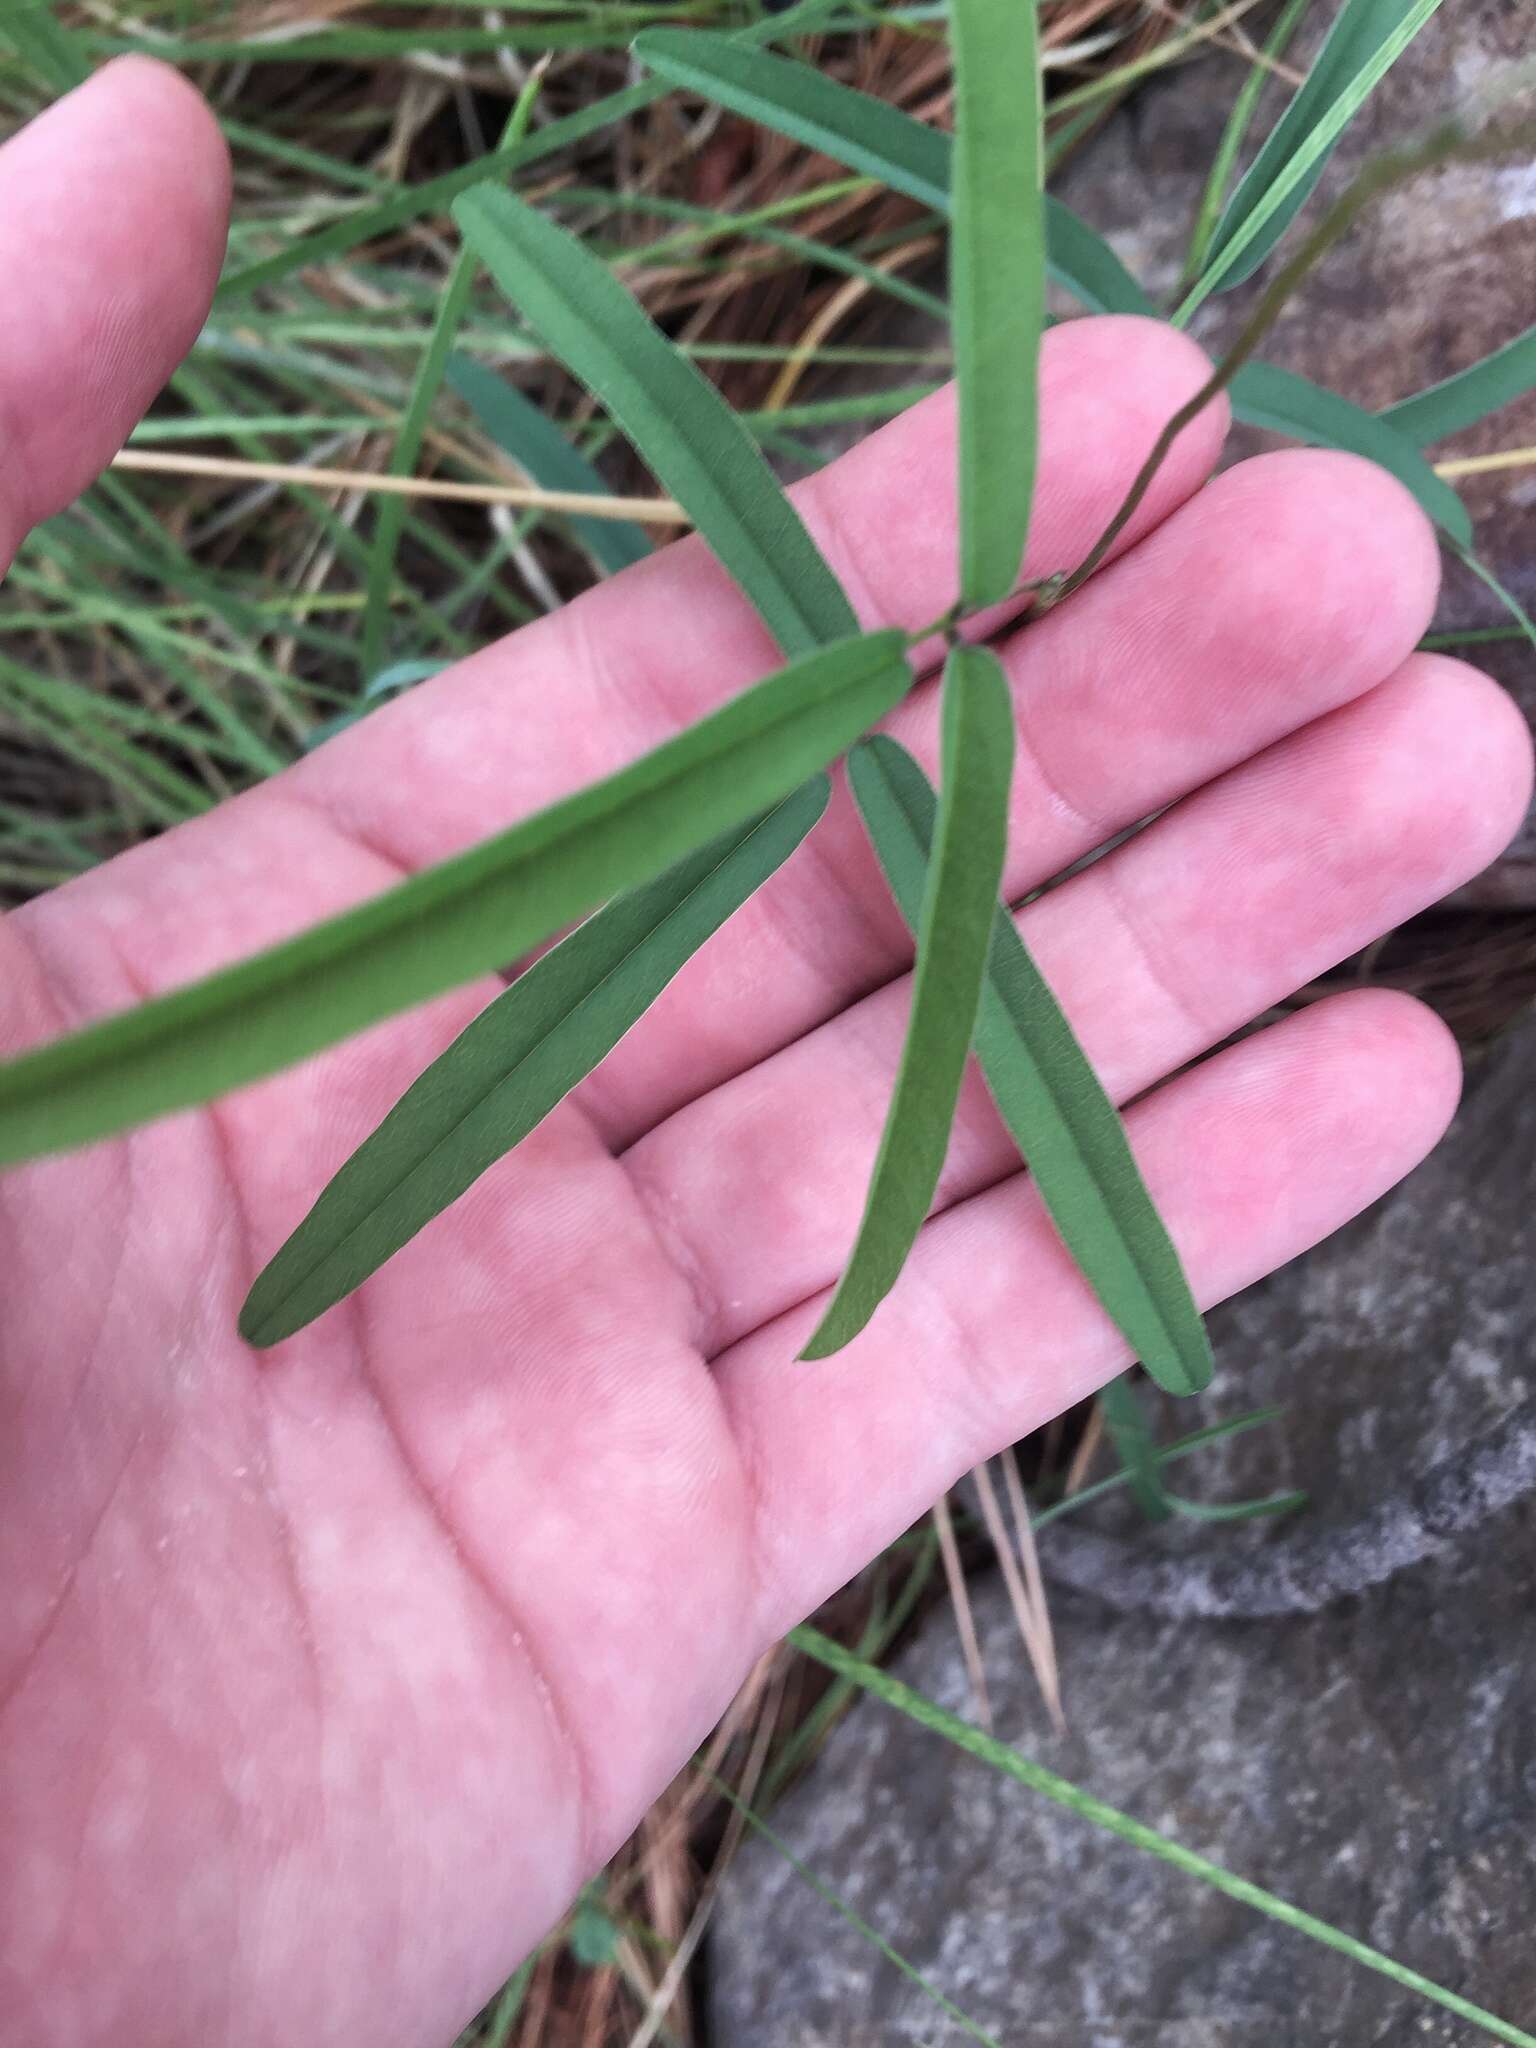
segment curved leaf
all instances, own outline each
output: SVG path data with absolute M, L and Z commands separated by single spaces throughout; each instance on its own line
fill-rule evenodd
M 462 854 L 252 959 L 0 1065 L 0 1164 L 89 1142 L 251 1082 L 518 956 L 606 898 L 649 879 L 734 823 L 781 800 L 891 708 L 912 681 L 902 633 L 889 630 L 832 645 L 767 678 L 633 764 Z
M 917 948 L 909 1022 L 902 1056 L 856 1242 L 834 1297 L 800 1357 L 815 1360 L 837 1351 L 861 1330 L 894 1284 L 928 1213 L 941 1173 L 976 1018 L 1006 843 L 1014 736 L 1011 694 L 997 658 L 983 647 L 953 647 L 946 666 L 943 697 L 943 791 L 933 835 L 934 851 L 916 920 Z
M 952 0 L 950 19 L 955 78 L 956 137 L 953 160 L 952 313 L 957 369 L 961 602 L 974 611 L 1009 597 L 1019 576 L 1033 501 L 1038 439 L 1038 357 L 1045 316 L 1042 121 L 1036 8 L 1009 0 Z
M 570 149 L 595 133 L 653 105 L 662 97 L 666 87 L 649 80 L 626 86 L 540 128 L 511 147 L 495 150 L 431 179 L 393 190 L 387 198 L 349 213 L 310 234 L 292 237 L 282 248 L 222 278 L 215 297 L 221 302 L 246 295 L 382 236 L 411 221 L 444 211 L 454 197 L 488 178 L 506 176 Z M 799 0 L 797 4 L 749 23 L 738 32 L 743 43 L 775 41 L 813 30 L 836 0 Z
M 1312 66 L 1232 196 L 1212 237 L 1202 274 L 1178 314 L 1181 324 L 1212 291 L 1229 289 L 1245 280 L 1269 254 L 1309 197 L 1343 131 L 1373 89 L 1438 8 L 1441 0 L 1346 0 Z
M 1379 417 L 1418 446 L 1429 445 L 1473 425 L 1536 388 L 1536 330 L 1536 325 L 1478 362 L 1415 395 L 1385 408 Z
M 835 81 L 806 64 L 754 49 L 712 31 L 661 28 L 646 30 L 634 41 L 634 54 L 663 79 L 826 154 L 945 215 L 950 212 L 952 143 L 948 136 L 880 100 Z M 1156 318 L 1156 308 L 1104 239 L 1057 199 L 1046 195 L 1047 264 L 1054 279 L 1092 311 L 1132 313 Z
M 456 352 L 448 359 L 446 382 L 470 408 L 484 433 L 542 488 L 603 494 L 610 489 L 606 481 L 553 422 L 516 387 L 470 357 Z M 644 530 L 636 522 L 571 517 L 570 526 L 603 573 L 615 573 L 653 552 Z
M 1005 909 L 995 913 L 988 967 L 976 1027 L 976 1050 L 995 1101 L 1026 1162 L 1063 1241 L 1107 1311 L 1153 1378 L 1172 1393 L 1197 1392 L 1209 1382 L 1213 1365 L 1205 1330 L 1174 1247 L 1142 1181 L 1120 1119 Z M 935 831 L 935 799 L 925 774 L 904 748 L 878 735 L 854 750 L 849 777 L 893 893 L 910 924 L 922 899 Z
M 719 393 L 663 335 L 609 269 L 568 233 L 504 190 L 484 185 L 458 199 L 452 211 L 459 226 L 502 289 L 572 372 L 600 398 L 669 491 L 685 506 L 709 545 L 761 614 L 786 654 L 797 655 L 858 630 L 847 599 L 756 446 Z
M 1252 425 L 1270 429 L 1317 446 L 1336 448 L 1368 457 L 1397 477 L 1438 525 L 1463 544 L 1470 544 L 1473 535 L 1469 515 L 1454 489 L 1424 459 L 1412 442 L 1385 417 L 1371 414 L 1348 400 L 1292 372 L 1267 363 L 1248 363 L 1230 386 L 1234 416 Z
M 722 835 L 646 885 L 610 902 L 539 959 L 429 1066 L 329 1183 L 309 1213 L 257 1279 L 241 1312 L 241 1334 L 252 1344 L 267 1346 L 294 1333 L 350 1293 L 535 1127 L 618 1043 L 690 957 L 793 852 L 823 813 L 831 789 L 824 775 L 814 778 L 768 814 Z

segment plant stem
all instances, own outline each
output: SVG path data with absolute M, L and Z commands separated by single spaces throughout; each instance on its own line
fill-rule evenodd
M 1037 597 L 1036 613 L 1050 609 L 1081 587 L 1103 562 L 1140 505 L 1176 439 L 1229 386 L 1260 345 L 1297 288 L 1331 246 L 1342 237 L 1377 198 L 1425 171 L 1451 161 L 1486 161 L 1536 142 L 1536 124 L 1526 124 L 1473 137 L 1456 126 L 1441 126 L 1417 145 L 1385 154 L 1366 165 L 1268 285 L 1228 353 L 1198 391 L 1166 423 L 1117 511 L 1083 560 L 1070 572 L 1049 580 Z
M 1536 2048 L 1536 2038 L 1389 1957 L 1136 1820 L 962 1720 L 806 1624 L 788 1638 L 798 1650 L 994 1768 L 1113 1835 L 1195 1877 L 1217 1891 L 1264 1914 L 1436 2004 L 1515 2048 Z

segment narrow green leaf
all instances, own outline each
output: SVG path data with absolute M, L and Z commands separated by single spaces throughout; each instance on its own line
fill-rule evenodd
M 1090 312 L 1104 314 L 1127 314 L 1158 320 L 1163 315 L 1106 239 L 1049 192 L 1045 202 L 1048 271 L 1055 280 Z
M 1455 490 L 1424 460 L 1411 440 L 1386 417 L 1372 414 L 1335 393 L 1276 365 L 1254 362 L 1245 366 L 1231 384 L 1233 415 L 1249 424 L 1279 432 L 1314 445 L 1344 450 L 1373 460 L 1404 484 L 1435 523 L 1462 544 L 1470 544 L 1473 535 L 1469 515 Z
M 664 79 L 867 174 L 946 216 L 950 211 L 952 142 L 948 136 L 886 103 L 833 80 L 808 65 L 758 50 L 710 31 L 662 28 L 643 31 L 634 44 L 634 55 Z M 1092 311 L 1155 315 L 1156 309 L 1107 243 L 1062 203 L 1047 195 L 1045 206 L 1048 266 L 1053 277 Z
M 1204 269 L 1177 316 L 1181 325 L 1213 290 L 1229 289 L 1245 280 L 1264 261 L 1309 197 L 1342 133 L 1374 88 L 1438 8 L 1441 0 L 1346 0 L 1311 69 L 1232 196 L 1213 235 Z
M 949 213 L 951 144 L 949 137 L 876 98 L 843 85 L 808 64 L 747 47 L 724 35 L 706 30 L 651 27 L 634 39 L 633 55 L 666 82 L 770 128 L 886 184 L 938 212 Z
M 728 831 L 648 884 L 614 899 L 533 964 L 432 1063 L 340 1170 L 252 1287 L 239 1323 L 245 1340 L 264 1347 L 289 1336 L 349 1294 L 524 1137 L 612 1050 L 690 957 L 794 851 L 824 811 L 831 786 L 818 775 L 769 813 Z
M 1284 1414 L 1282 1407 L 1274 1406 L 1230 1418 L 1189 1434 L 1156 1451 L 1158 1468 L 1178 1461 L 1215 1442 L 1266 1425 Z M 1032 1518 L 1032 1526 L 1037 1532 L 1063 1516 L 1078 1512 L 1085 1506 L 1127 1485 L 1129 1475 L 1122 1469 L 1100 1480 L 1084 1486 L 1036 1513 Z
M 1219 1894 L 1255 1910 L 1469 2022 L 1512 2048 L 1536 2048 L 1536 2038 L 1328 1923 L 1313 1916 L 1114 1807 L 962 1719 L 808 1625 L 802 1624 L 786 1638 L 795 1649 L 994 1769 L 1112 1835 L 1178 1869 Z
M 1415 395 L 1385 408 L 1379 417 L 1419 447 L 1429 445 L 1472 426 L 1491 413 L 1536 389 L 1536 329 L 1535 325 L 1492 354 Z
M 388 474 L 406 477 L 414 472 L 432 409 L 436 404 L 458 331 L 468 311 L 477 267 L 470 249 L 459 250 L 438 299 L 433 323 L 391 451 Z M 383 658 L 389 604 L 400 540 L 407 521 L 408 500 L 386 495 L 377 509 L 368 566 L 362 636 L 362 668 L 365 676 L 375 673 Z M 515 147 L 526 133 L 541 83 L 541 73 L 532 71 L 518 94 L 498 142 L 498 152 Z
M 987 1082 L 1065 1244 L 1109 1314 L 1152 1376 L 1172 1393 L 1198 1392 L 1211 1378 L 1212 1362 L 1205 1330 L 1174 1247 L 1138 1172 L 1122 1123 L 1005 909 L 996 909 L 988 969 L 976 1027 L 976 1048 Z M 899 744 L 879 735 L 856 749 L 849 763 L 854 792 L 897 903 L 911 924 L 922 902 L 935 832 L 935 796 L 920 767 Z
M 301 269 L 307 269 L 389 233 L 411 221 L 443 211 L 454 197 L 488 178 L 506 176 L 574 147 L 592 135 L 656 103 L 665 93 L 665 83 L 643 81 L 627 86 L 542 127 L 509 149 L 494 152 L 431 179 L 396 190 L 377 204 L 358 208 L 315 232 L 293 238 L 273 253 L 222 278 L 216 297 L 220 302 L 247 296 Z M 778 41 L 812 29 L 833 0 L 800 0 L 798 5 L 748 24 L 739 34 L 744 43 Z
M 861 1916 L 835 1889 L 818 1877 L 752 1807 L 732 1787 L 701 1764 L 695 1768 L 806 1885 L 884 1959 L 910 1981 L 954 2025 L 985 2048 L 1003 2048 L 997 2037 L 985 2031 Z M 831 1688 L 818 1704 L 823 1706 L 832 1692 Z M 757 1795 L 766 1802 L 766 1793 Z
M 652 877 L 737 821 L 780 801 L 888 711 L 911 684 L 903 634 L 889 630 L 832 645 L 768 678 L 623 770 L 348 912 L 229 969 L 0 1065 L 0 1164 L 96 1140 L 260 1078 L 518 956 L 605 899 Z
M 1185 273 L 1185 283 L 1192 281 L 1204 267 L 1223 208 L 1231 178 L 1261 96 L 1309 6 L 1311 0 L 1286 0 L 1234 101 L 1210 167 L 1192 232 Z
M 50 0 L 21 0 L 9 9 L 0 25 L 0 33 L 8 38 L 20 57 L 52 91 L 63 94 L 86 80 L 91 69 L 74 35 L 57 20 Z
M 1038 437 L 1038 358 L 1045 317 L 1042 126 L 1039 43 L 1036 10 L 1015 0 L 952 0 L 950 25 L 955 81 L 951 289 L 958 386 L 958 450 L 961 601 L 973 611 L 1009 597 L 1020 574 L 1034 491 Z
M 1308 1494 L 1299 1490 L 1284 1490 L 1271 1495 L 1243 1501 L 1219 1503 L 1198 1502 L 1173 1493 L 1165 1495 L 1168 1506 L 1177 1514 L 1187 1519 L 1211 1524 L 1230 1523 L 1282 1515 L 1293 1512 L 1307 1504 Z
M 942 789 L 933 836 L 934 848 L 916 921 L 917 947 L 910 1016 L 903 1052 L 858 1236 L 834 1298 L 800 1357 L 818 1359 L 838 1350 L 862 1329 L 895 1283 L 929 1210 L 938 1183 L 976 1020 L 1006 842 L 1014 740 L 1012 698 L 1000 665 L 989 649 L 953 647 L 945 669 L 942 721 Z
M 1451 545 L 1452 551 L 1470 572 L 1484 584 L 1509 614 L 1527 642 L 1536 650 L 1536 624 L 1516 597 L 1485 562 L 1470 548 L 1453 541 Z
M 467 355 L 454 353 L 447 366 L 447 383 L 471 409 L 483 432 L 543 489 L 607 493 L 610 486 L 553 422 L 516 387 Z M 612 575 L 653 551 L 644 530 L 633 522 L 572 517 L 569 524 L 601 571 Z
M 1172 1511 L 1168 1496 L 1162 1481 L 1156 1443 L 1129 1378 L 1122 1373 L 1100 1390 L 1099 1400 L 1105 1426 L 1126 1475 L 1131 1494 L 1145 1516 L 1152 1521 L 1166 1520 Z
M 602 401 L 667 489 L 686 507 L 704 538 L 762 615 L 787 655 L 794 656 L 857 630 L 848 601 L 754 443 L 713 385 L 660 333 L 631 294 L 575 238 L 505 191 L 483 185 L 455 202 L 454 218 L 495 279 L 558 356 Z

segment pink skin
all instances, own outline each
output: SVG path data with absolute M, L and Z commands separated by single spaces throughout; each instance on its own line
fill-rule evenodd
M 905 939 L 842 802 L 812 843 L 692 966 L 598 1076 L 350 1303 L 268 1356 L 234 1337 L 243 1291 L 328 1175 L 489 993 L 482 983 L 217 1105 L 0 1181 L 0 2040 L 42 2044 L 445 2041 L 561 1910 L 713 1723 L 757 1654 L 982 1458 L 1103 1382 L 1123 1353 L 1047 1228 L 978 1084 L 969 1085 L 937 1215 L 897 1291 L 853 1348 L 817 1369 L 793 1364 L 853 1230 L 901 1028 Z M 1489 862 L 1528 800 L 1525 729 L 1496 688 L 1458 663 L 1412 655 L 1436 593 L 1432 536 L 1398 487 L 1364 464 L 1312 453 L 1255 460 L 1203 489 L 1223 428 L 1212 416 L 1185 434 L 1114 566 L 1034 633 L 999 637 L 1018 690 L 1021 748 L 1010 886 L 1017 896 L 1121 824 L 1177 801 L 1152 831 L 1027 913 L 1023 922 L 1112 1089 L 1140 1096 L 1256 1012 Z M 292 932 L 635 754 L 772 663 L 764 633 L 697 543 L 685 543 L 427 687 L 262 789 L 0 925 L 0 1036 L 12 1050 Z M 68 501 L 115 447 L 196 332 L 220 253 L 228 173 L 209 115 L 169 72 L 122 62 L 10 143 L 0 159 L 0 251 L 17 291 L 0 308 L 0 543 Z M 1409 1001 L 1368 994 L 1326 1002 L 1158 1088 L 1131 1115 L 1137 1152 L 1207 1302 L 1242 1287 L 1338 1226 L 1423 1157 L 1455 1105 L 1458 1063 L 1442 1027 Z M 1202 374 L 1190 343 L 1142 322 L 1085 321 L 1049 336 L 1037 568 L 1069 564 L 1114 505 L 1156 427 Z M 920 623 L 951 591 L 951 400 L 943 395 L 894 424 L 800 494 L 805 513 L 868 617 Z M 931 756 L 935 703 L 926 682 L 892 724 Z

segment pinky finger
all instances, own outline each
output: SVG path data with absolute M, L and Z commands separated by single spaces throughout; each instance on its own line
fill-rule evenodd
M 715 1369 L 758 1500 L 763 1640 L 774 1639 L 845 1581 L 971 1467 L 1097 1389 L 1127 1363 L 1126 1351 L 1056 1238 L 1027 1175 L 1021 1172 L 930 1222 L 895 1290 L 864 1334 L 834 1359 L 807 1367 L 794 1359 L 825 1303 L 822 1296 L 786 1313 L 723 1353 Z M 1362 992 L 1329 1000 L 1236 1046 L 1158 1090 L 1127 1119 L 1139 1162 L 1205 1305 L 1243 1289 L 1340 1227 L 1415 1167 L 1441 1136 L 1458 1100 L 1460 1066 L 1453 1040 L 1432 1014 L 1406 997 Z

